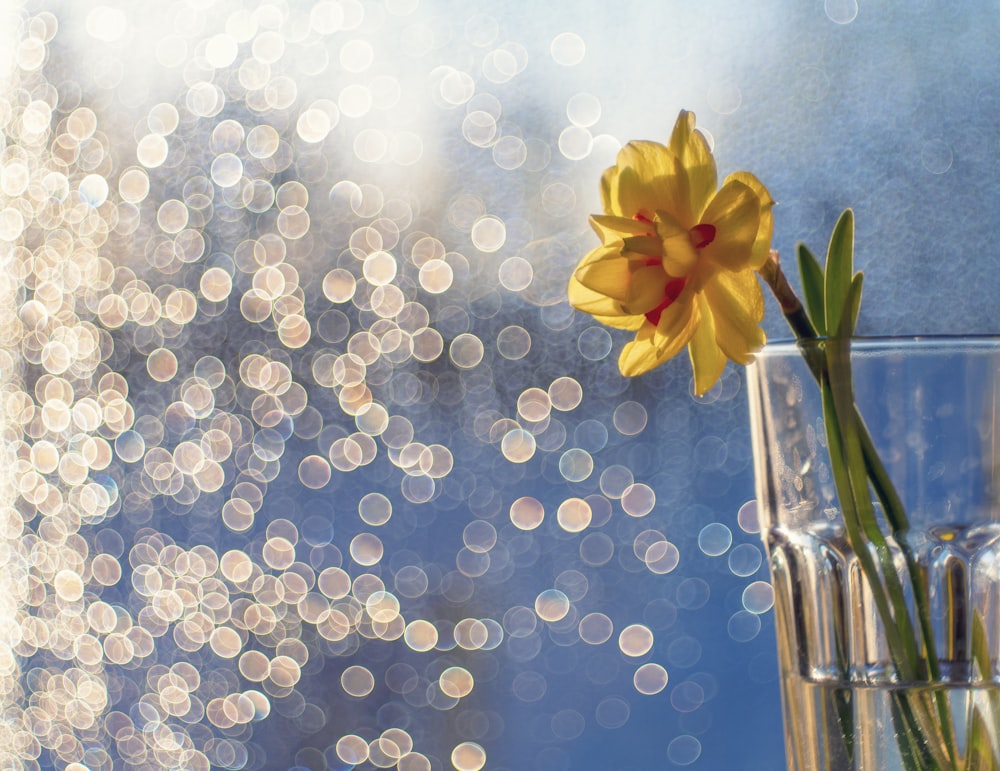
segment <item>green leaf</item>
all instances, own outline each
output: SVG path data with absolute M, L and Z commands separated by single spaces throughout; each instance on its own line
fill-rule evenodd
M 971 722 L 968 731 L 966 771 L 985 771 L 998 767 L 990 737 L 993 732 L 991 729 L 1000 714 L 1000 698 L 989 691 L 984 700 L 975 702 Z M 985 680 L 993 676 L 992 658 L 986 624 L 982 614 L 977 608 L 973 608 L 971 630 L 971 655 L 976 668 L 973 675 L 976 679 Z
M 982 614 L 977 608 L 972 608 L 971 652 L 973 662 L 976 666 L 975 679 L 980 680 L 989 680 L 993 675 L 992 658 L 989 643 L 989 637 L 986 624 Z
M 848 338 L 853 336 L 860 307 L 863 281 L 863 273 L 859 272 L 854 275 L 844 302 L 844 309 L 840 324 L 836 334 L 837 338 Z
M 853 279 L 854 223 L 852 210 L 846 209 L 839 219 L 833 230 L 827 254 L 825 274 L 825 304 L 826 326 L 828 334 L 837 334 L 841 328 L 841 319 L 845 311 L 846 303 Z
M 967 742 L 965 771 L 990 771 L 996 768 L 996 761 L 990 739 L 992 723 L 988 721 L 993 716 L 988 713 L 986 717 L 977 709 L 971 717 L 970 736 Z
M 823 269 L 816 257 L 803 243 L 798 243 L 797 248 L 799 270 L 804 292 L 806 308 L 811 321 L 818 335 L 823 336 L 827 335 L 824 296 L 824 283 L 825 279 Z

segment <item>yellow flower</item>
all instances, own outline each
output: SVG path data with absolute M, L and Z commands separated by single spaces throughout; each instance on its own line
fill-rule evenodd
M 745 365 L 763 345 L 766 337 L 759 326 L 764 308 L 762 292 L 755 273 L 768 258 L 772 232 L 772 197 L 755 176 L 742 171 L 728 176 L 719 189 L 714 158 L 704 137 L 696 131 L 694 113 L 681 111 L 667 146 L 649 141 L 630 142 L 617 154 L 616 165 L 606 170 L 600 181 L 604 214 L 591 217 L 591 224 L 602 242 L 579 263 L 569 284 L 569 299 L 573 306 L 609 326 L 637 331 L 635 339 L 624 347 L 618 363 L 623 375 L 636 376 L 658 366 L 688 346 L 698 395 L 707 392 L 720 376 L 728 358 Z

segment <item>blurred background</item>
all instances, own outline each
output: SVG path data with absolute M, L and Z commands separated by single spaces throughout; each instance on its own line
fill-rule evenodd
M 758 540 L 743 371 L 732 366 L 706 398 L 693 398 L 686 357 L 632 382 L 619 376 L 615 360 L 626 337 L 572 311 L 564 296 L 574 264 L 597 243 L 586 218 L 599 210 L 598 176 L 628 139 L 666 140 L 679 109 L 695 110 L 722 172 L 753 171 L 777 199 L 775 247 L 790 258 L 799 240 L 820 254 L 842 209 L 856 210 L 858 266 L 868 273 L 859 329 L 864 334 L 996 333 L 1000 69 L 996 2 L 560 2 L 389 0 L 114 2 L 7 2 L 0 25 L 0 252 L 3 260 L 0 359 L 4 434 L 0 598 L 0 754 L 3 768 L 114 769 L 148 768 L 631 771 L 678 767 L 772 771 L 785 763 L 767 569 Z M 773 340 L 787 336 L 773 303 L 765 327 Z

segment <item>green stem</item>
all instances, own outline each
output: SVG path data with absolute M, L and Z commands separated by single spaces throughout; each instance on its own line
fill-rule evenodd
M 892 607 L 891 617 L 883 604 L 878 606 L 885 628 L 891 656 L 896 665 L 898 675 L 905 683 L 926 679 L 928 669 L 938 669 L 929 621 L 920 625 L 927 636 L 927 656 L 921 656 L 901 582 L 886 538 L 878 526 L 869 490 L 869 470 L 872 464 L 864 458 L 861 434 L 868 434 L 856 409 L 850 360 L 850 340 L 845 338 L 828 341 L 824 348 L 826 355 L 823 395 L 827 420 L 828 437 L 839 433 L 837 444 L 843 449 L 837 455 L 832 440 L 830 447 L 832 467 L 844 464 L 836 481 L 845 521 L 857 518 L 848 532 L 855 553 L 867 552 L 867 544 L 872 544 L 882 570 L 882 585 L 873 564 L 865 571 L 874 595 L 876 586 L 887 595 Z M 918 717 L 908 702 L 905 693 L 897 700 L 898 722 L 902 722 L 900 737 L 907 736 L 912 747 L 906 746 L 915 768 L 923 767 L 925 759 L 933 763 L 931 744 L 924 745 Z M 957 751 L 946 696 L 936 692 L 934 700 L 947 761 L 953 769 L 957 760 Z M 912 559 L 907 559 L 918 608 L 925 608 L 921 575 Z M 901 502 L 894 512 L 895 520 L 907 522 Z M 851 498 L 851 507 L 843 505 L 846 498 Z M 933 723 L 927 721 L 926 729 L 933 729 Z M 832 399 L 832 410 L 826 403 Z M 902 542 L 904 553 L 908 551 Z
M 974 703 L 970 709 L 967 748 L 967 771 L 988 771 L 995 768 L 994 757 L 998 726 L 1000 722 L 1000 698 L 992 689 L 983 694 L 984 704 L 977 709 Z M 993 673 L 992 658 L 985 618 L 976 607 L 972 612 L 971 637 L 972 658 L 975 666 L 971 675 L 980 680 L 991 680 Z
M 928 604 L 928 588 L 923 571 L 919 567 L 907 538 L 910 527 L 904 508 L 867 430 L 859 415 L 860 435 L 868 477 L 885 513 L 886 519 L 902 551 L 913 588 L 914 600 L 926 654 L 923 660 L 926 667 L 926 678 L 932 681 L 940 680 L 940 664 L 938 660 Z M 947 699 L 939 693 L 935 700 L 944 740 L 954 759 L 956 743 Z
M 852 545 L 856 554 L 867 553 L 866 540 L 874 547 L 882 572 L 882 581 L 892 607 L 891 614 L 882 616 L 887 632 L 891 651 L 895 642 L 894 658 L 901 678 L 909 682 L 917 678 L 919 654 L 912 633 L 912 624 L 892 555 L 884 536 L 878 527 L 872 506 L 854 406 L 850 360 L 849 340 L 839 340 L 826 347 L 827 366 L 826 385 L 823 390 L 824 400 L 832 399 L 832 409 L 828 409 L 828 428 L 832 423 L 837 426 L 843 452 L 837 456 L 845 465 L 837 479 L 837 491 L 848 492 L 853 504 L 850 508 L 857 540 Z M 878 572 L 873 570 L 868 580 L 875 585 L 880 585 Z
M 869 582 L 878 611 L 883 620 L 892 657 L 902 678 L 911 681 L 920 678 L 936 681 L 940 676 L 928 603 L 926 582 L 906 539 L 910 526 L 904 508 L 854 402 L 851 384 L 849 349 L 840 353 L 840 359 L 816 348 L 802 347 L 803 357 L 822 389 L 836 487 L 839 492 L 849 539 Z M 780 267 L 776 252 L 759 271 L 773 292 L 797 340 L 805 342 L 819 338 L 803 307 Z M 924 655 L 918 649 L 902 587 L 884 536 L 878 526 L 868 491 L 869 482 L 882 507 L 891 530 L 904 556 L 913 590 Z M 958 755 L 946 697 L 939 692 L 934 699 L 943 740 L 953 768 L 957 767 Z M 861 530 L 874 547 L 887 585 L 881 586 L 876 567 L 864 545 Z M 919 734 L 919 726 L 904 698 L 898 705 L 901 717 Z M 882 590 L 887 591 L 892 600 L 887 600 Z
M 829 450 L 831 457 L 831 467 L 837 491 L 844 491 L 840 503 L 848 540 L 867 580 L 879 617 L 883 619 L 888 644 L 894 660 L 905 659 L 905 647 L 898 624 L 893 623 L 893 613 L 879 576 L 878 568 L 865 543 L 855 487 L 851 480 L 850 465 L 842 423 L 838 415 L 829 375 L 824 375 L 822 387 L 823 391 L 824 417 L 826 424 Z
M 844 488 L 838 481 L 837 490 L 850 490 L 856 505 L 861 508 L 858 519 L 875 548 L 893 599 L 895 613 L 884 616 L 887 630 L 894 619 L 903 635 L 906 661 L 913 666 L 911 674 L 916 675 L 917 652 L 909 631 L 912 627 L 890 551 L 877 525 L 867 492 L 866 480 L 870 478 L 895 533 L 905 533 L 910 528 L 902 503 L 895 491 L 854 403 L 848 350 L 832 357 L 829 351 L 823 357 L 817 349 L 802 350 L 804 358 L 822 388 L 824 379 L 829 378 L 830 397 L 840 402 L 834 416 L 837 425 L 847 428 L 843 435 L 850 453 L 841 459 L 851 468 L 850 459 L 863 458 L 864 474 L 849 474 L 839 481 L 846 483 Z M 782 271 L 775 253 L 759 271 L 772 290 L 789 325 L 800 342 L 819 339 L 801 303 Z M 921 613 L 921 628 L 930 653 L 934 646 L 926 605 L 920 592 L 916 592 Z M 916 567 L 904 541 L 901 546 L 907 556 L 908 567 Z M 912 570 L 910 578 L 919 581 L 919 571 Z M 830 370 L 844 371 L 835 378 Z M 824 404 L 828 394 L 824 390 Z M 860 555 L 862 550 L 854 549 Z

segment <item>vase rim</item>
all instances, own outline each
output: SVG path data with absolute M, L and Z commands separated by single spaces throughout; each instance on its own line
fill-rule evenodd
M 855 336 L 849 341 L 853 351 L 884 352 L 901 350 L 926 353 L 945 350 L 1000 351 L 1000 334 L 936 334 L 932 335 L 871 336 Z M 785 356 L 791 353 L 798 354 L 803 348 L 820 347 L 830 342 L 834 338 L 818 337 L 813 339 L 805 340 L 783 339 L 768 343 L 756 354 L 757 358 L 773 356 Z

